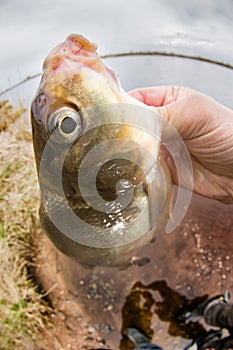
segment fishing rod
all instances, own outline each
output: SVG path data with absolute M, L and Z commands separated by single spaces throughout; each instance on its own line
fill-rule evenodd
M 114 58 L 122 57 L 139 56 L 152 56 L 173 57 L 185 59 L 189 59 L 216 65 L 229 69 L 233 70 L 233 65 L 229 63 L 224 62 L 200 56 L 185 54 L 161 51 L 128 51 L 130 52 L 112 53 L 99 56 L 103 59 Z M 6 93 L 11 91 L 15 88 L 31 80 L 41 76 L 41 73 L 36 73 L 36 74 L 29 76 L 15 84 L 12 85 L 4 90 L 0 92 L 0 97 Z

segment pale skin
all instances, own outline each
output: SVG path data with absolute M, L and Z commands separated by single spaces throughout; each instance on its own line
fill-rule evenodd
M 158 112 L 175 127 L 181 136 L 190 154 L 192 162 L 194 177 L 194 182 L 193 191 L 209 198 L 215 199 L 227 204 L 233 204 L 233 110 L 226 107 L 210 97 L 189 88 L 177 86 L 157 86 L 132 90 L 129 94 L 146 104 L 150 106 L 158 107 Z M 171 173 L 174 183 L 177 183 L 176 169 L 171 158 L 165 152 L 165 158 Z

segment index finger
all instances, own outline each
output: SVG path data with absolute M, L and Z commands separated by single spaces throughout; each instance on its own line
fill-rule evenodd
M 183 97 L 187 95 L 187 88 L 180 86 L 152 86 L 154 87 L 138 88 L 128 92 L 129 95 L 139 100 L 147 105 L 157 107 L 165 106 L 166 105 L 174 102 Z

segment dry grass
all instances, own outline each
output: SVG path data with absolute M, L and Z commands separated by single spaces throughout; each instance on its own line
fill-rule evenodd
M 32 270 L 34 252 L 33 245 L 33 239 L 37 236 L 38 219 L 37 215 L 39 199 L 38 198 L 38 189 L 31 142 L 26 141 L 19 129 L 17 132 L 12 132 L 12 126 L 9 130 L 7 126 L 14 121 L 21 115 L 22 109 L 15 111 L 4 101 L 0 106 L 0 219 L 0 350 L 23 349 L 33 349 L 38 332 L 43 329 L 47 319 L 46 315 L 50 312 L 30 274 Z M 27 135 L 27 139 L 31 137 Z
M 0 132 L 3 131 L 7 130 L 22 114 L 25 110 L 22 105 L 19 108 L 15 109 L 9 104 L 7 100 L 2 100 L 4 101 L 0 101 Z

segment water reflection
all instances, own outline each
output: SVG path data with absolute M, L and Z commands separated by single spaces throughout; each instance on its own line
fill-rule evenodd
M 178 316 L 184 312 L 190 311 L 209 296 L 220 294 L 226 290 L 233 291 L 232 268 L 233 251 L 232 230 L 232 206 L 227 206 L 198 196 L 194 196 L 191 206 L 184 220 L 172 234 L 167 235 L 161 232 L 156 241 L 141 250 L 140 255 L 150 258 L 150 263 L 140 267 L 130 268 L 120 271 L 110 269 L 96 268 L 91 271 L 79 267 L 73 262 L 56 251 L 52 245 L 42 241 L 42 253 L 44 257 L 40 263 L 42 267 L 40 273 L 44 271 L 47 277 L 42 280 L 45 290 L 51 286 L 51 280 L 55 280 L 58 285 L 51 296 L 52 303 L 56 309 L 62 308 L 66 313 L 67 319 L 71 318 L 76 307 L 81 307 L 86 318 L 90 319 L 91 327 L 98 325 L 98 336 L 104 339 L 110 348 L 117 349 L 120 343 L 121 350 L 130 348 L 130 344 L 126 337 L 121 339 L 122 334 L 127 327 L 135 327 L 142 331 L 153 342 L 166 349 L 183 349 L 191 339 L 203 331 L 202 324 L 194 323 L 185 324 L 179 321 Z M 72 303 L 72 313 L 66 309 L 66 299 Z M 62 302 L 60 291 L 64 294 Z
M 188 339 L 193 339 L 201 335 L 205 328 L 198 322 L 190 322 L 187 324 L 179 321 L 180 315 L 188 311 L 192 311 L 199 305 L 207 299 L 209 295 L 204 295 L 190 299 L 174 290 L 167 285 L 166 281 L 155 281 L 146 286 L 140 282 L 135 283 L 130 293 L 126 298 L 126 300 L 122 310 L 122 316 L 123 320 L 121 333 L 124 334 L 126 328 L 131 327 L 138 329 L 151 340 L 154 336 L 154 340 L 159 344 L 161 342 L 159 334 L 154 334 L 153 319 L 153 315 L 156 314 L 161 322 L 169 322 L 168 331 L 168 335 L 182 337 Z M 124 335 L 119 346 L 121 350 L 134 349 L 134 348 L 128 338 Z

